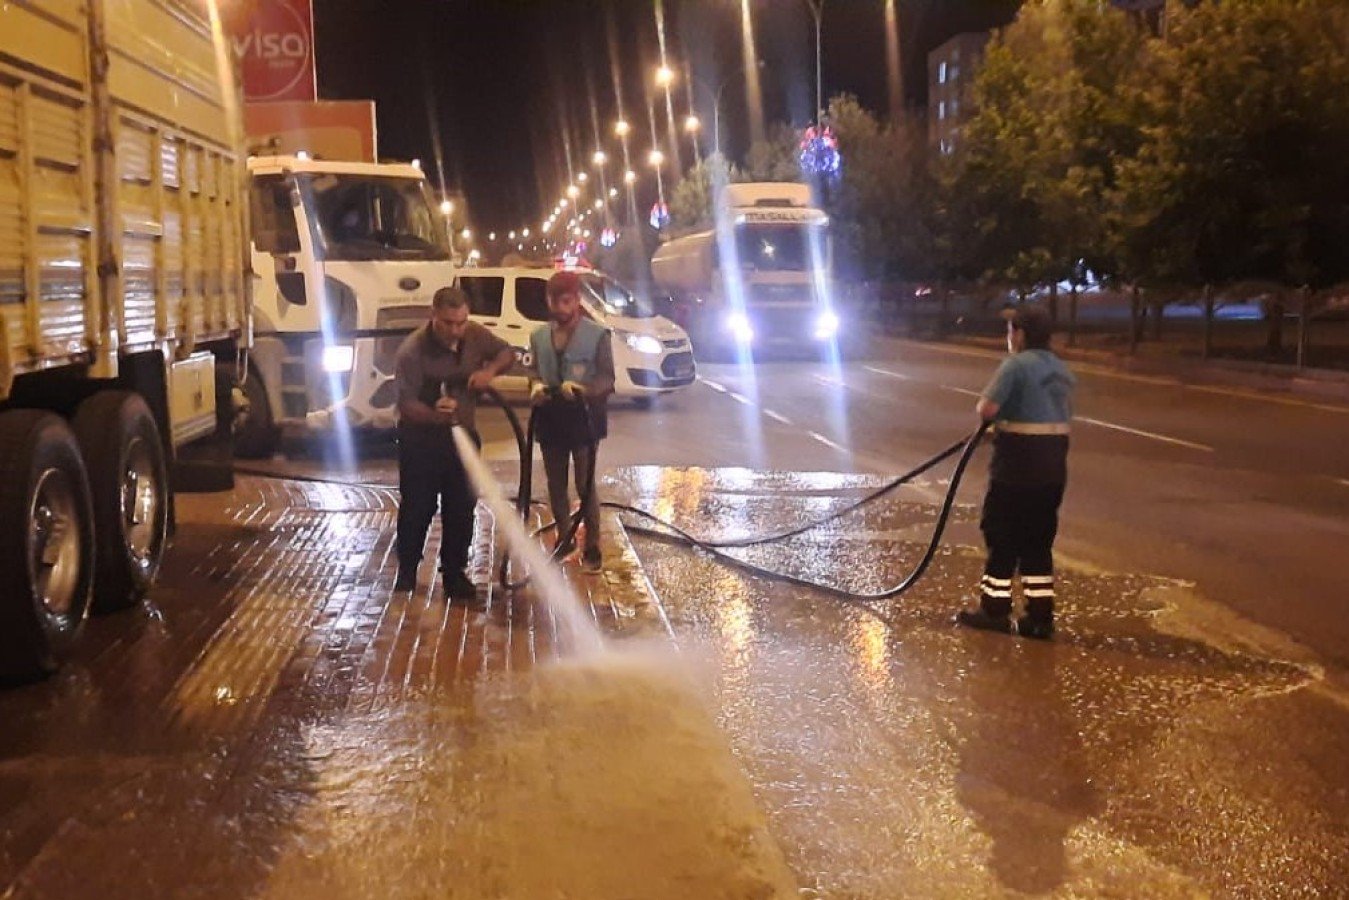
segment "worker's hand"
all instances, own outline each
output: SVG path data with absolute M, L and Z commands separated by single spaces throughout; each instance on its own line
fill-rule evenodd
M 457 411 L 458 405 L 458 401 L 451 397 L 442 397 L 436 400 L 435 407 L 436 412 L 446 415 L 454 415 Z
M 561 395 L 568 400 L 575 400 L 583 398 L 586 392 L 584 385 L 574 381 L 567 380 L 562 382 L 560 389 Z
M 530 403 L 534 406 L 539 406 L 546 402 L 548 398 L 548 390 L 546 385 L 541 382 L 536 382 L 532 387 L 530 393 Z
M 490 386 L 493 376 L 486 370 L 480 369 L 471 373 L 467 381 L 467 385 L 470 390 L 478 391 L 483 390 Z

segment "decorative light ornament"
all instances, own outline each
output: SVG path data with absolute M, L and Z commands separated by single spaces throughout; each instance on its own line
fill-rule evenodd
M 657 201 L 652 207 L 650 211 L 649 222 L 652 228 L 657 230 L 661 230 L 670 222 L 670 214 L 667 204 L 663 201 Z
M 799 163 L 804 174 L 822 176 L 827 179 L 837 179 L 841 173 L 842 159 L 836 136 L 828 125 L 807 127 L 799 146 Z
M 618 231 L 611 227 L 606 227 L 601 231 L 600 238 L 601 245 L 606 248 L 611 248 L 617 243 L 619 236 Z

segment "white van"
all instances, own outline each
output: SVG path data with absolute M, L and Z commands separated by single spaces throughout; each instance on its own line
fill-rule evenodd
M 686 387 L 697 378 L 692 348 L 687 333 L 675 323 L 659 315 L 623 285 L 600 272 L 580 272 L 584 289 L 582 301 L 585 314 L 612 331 L 617 396 L 642 401 Z M 526 369 L 532 362 L 529 355 L 529 335 L 548 320 L 546 285 L 554 270 L 546 268 L 514 267 L 479 267 L 459 270 L 454 282 L 469 295 L 471 318 L 493 330 L 517 351 L 517 366 L 497 380 L 497 388 L 507 393 L 526 389 Z

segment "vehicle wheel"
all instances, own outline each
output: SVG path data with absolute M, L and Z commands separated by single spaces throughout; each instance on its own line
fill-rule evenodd
M 95 568 L 95 550 L 89 484 L 75 436 L 62 418 L 39 410 L 12 410 L 0 414 L 0 681 L 29 681 L 53 672 L 68 652 L 88 611 Z
M 243 386 L 235 384 L 233 365 L 218 365 L 217 370 L 217 379 L 227 379 L 226 383 L 231 385 L 232 430 L 234 441 L 234 455 L 244 459 L 267 459 L 274 454 L 278 445 L 279 435 L 264 385 L 256 371 L 250 370 Z
M 97 613 L 124 609 L 137 603 L 150 588 L 160 565 L 167 541 L 168 493 L 165 461 L 160 434 L 148 406 L 140 396 L 126 391 L 103 391 L 82 402 L 72 423 L 88 470 L 97 550 L 93 608 Z

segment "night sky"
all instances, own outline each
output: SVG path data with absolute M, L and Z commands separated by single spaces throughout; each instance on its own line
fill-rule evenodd
M 377 102 L 380 156 L 393 159 L 420 158 L 433 179 L 439 178 L 433 134 L 439 132 L 446 186 L 466 192 L 473 227 L 485 232 L 534 223 L 565 187 L 567 144 L 578 167 L 587 163 L 596 143 L 590 101 L 593 96 L 605 150 L 618 152 L 611 125 L 618 116 L 612 70 L 618 70 L 627 116 L 633 125 L 632 150 L 644 157 L 651 144 L 646 105 L 659 50 L 652 0 L 314 0 L 319 99 L 373 99 Z M 805 0 L 752 0 L 766 119 L 804 125 L 811 117 L 814 88 L 814 25 Z M 848 90 L 879 114 L 887 109 L 883 0 L 826 0 L 823 31 L 824 95 Z M 711 90 L 741 65 L 739 0 L 665 0 L 667 54 L 673 68 L 688 60 L 705 86 L 694 97 L 710 143 Z M 954 34 L 1004 24 L 1011 19 L 1021 0 L 899 0 L 905 91 L 909 105 L 925 102 L 925 52 Z M 722 103 L 722 146 L 733 159 L 743 156 L 749 138 L 743 88 L 737 80 L 726 89 Z M 687 109 L 683 83 L 674 88 L 677 117 Z M 664 134 L 664 94 L 657 94 L 660 134 Z M 686 140 L 679 147 L 686 165 L 691 151 Z

